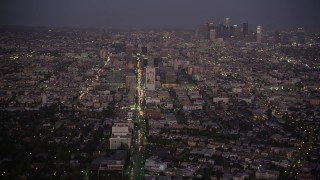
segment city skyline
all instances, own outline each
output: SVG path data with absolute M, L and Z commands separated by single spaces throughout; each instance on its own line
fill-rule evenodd
M 286 179 L 309 180 L 320 179 L 320 31 L 319 0 L 285 0 L 281 1 L 233 0 L 182 0 L 178 1 L 122 0 L 115 1 L 107 0 L 2 0 L 0 4 L 0 67 L 0 179 L 6 180 L 19 179 L 73 179 L 94 180 L 99 179 L 134 180 L 205 180 Z
M 249 22 L 249 27 L 252 31 L 258 25 L 262 26 L 267 30 L 271 30 L 294 29 L 300 27 L 311 30 L 320 28 L 319 22 L 320 18 L 317 8 L 320 3 L 314 0 L 306 1 L 297 0 L 285 1 L 270 1 L 266 2 L 247 0 L 239 2 L 234 0 L 223 1 L 193 1 L 189 0 L 181 2 L 177 1 L 155 1 L 151 2 L 143 0 L 132 2 L 126 0 L 120 1 L 100 1 L 96 0 L 92 1 L 79 0 L 59 1 L 40 1 L 32 0 L 27 2 L 19 0 L 5 1 L 0 2 L 0 8 L 1 14 L 0 25 L 46 26 L 53 27 L 75 27 L 106 28 L 132 29 L 139 28 L 199 28 L 203 22 L 213 22 L 216 24 L 223 23 L 226 17 L 230 18 L 230 25 L 236 24 L 240 26 L 245 22 Z
M 307 32 L 302 29 L 272 33 L 264 33 L 264 26 L 257 26 L 254 36 L 231 26 L 226 18 L 225 26 L 219 25 L 216 29 L 212 23 L 205 23 L 203 31 L 196 33 L 187 30 L 171 31 L 166 30 L 124 31 L 92 29 L 88 30 L 32 28 L 24 29 L 2 28 L 0 38 L 0 92 L 1 136 L 0 140 L 2 147 L 0 173 L 1 179 L 113 179 L 133 180 L 163 178 L 168 180 L 188 178 L 197 179 L 307 179 L 319 179 L 320 104 L 319 75 L 319 33 Z

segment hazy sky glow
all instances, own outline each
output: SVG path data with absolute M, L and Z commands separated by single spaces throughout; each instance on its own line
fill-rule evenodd
M 320 29 L 320 12 L 318 9 L 320 6 L 320 0 L 0 0 L 0 25 L 51 26 L 84 27 L 136 28 L 193 28 L 201 26 L 205 22 L 212 22 L 216 23 L 223 22 L 225 17 L 230 17 L 232 24 L 241 24 L 248 21 L 250 29 L 258 24 L 268 29 L 274 29 L 293 28 L 302 26 L 308 29 Z

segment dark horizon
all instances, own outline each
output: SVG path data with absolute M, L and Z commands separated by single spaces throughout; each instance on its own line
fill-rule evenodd
M 31 0 L 27 1 L 19 0 L 5 0 L 0 2 L 0 11 L 1 15 L 0 26 L 53 27 L 88 28 L 134 29 L 193 29 L 201 27 L 205 22 L 212 22 L 215 24 L 224 23 L 226 17 L 229 17 L 231 24 L 235 24 L 242 27 L 242 23 L 249 22 L 249 29 L 254 30 L 257 25 L 261 25 L 264 30 L 284 30 L 295 29 L 299 27 L 303 27 L 307 30 L 320 30 L 320 13 L 317 9 L 320 5 L 317 0 L 289 0 L 279 1 L 273 0 L 267 1 L 245 0 L 239 1 L 235 0 L 219 1 L 215 0 L 211 1 L 207 0 L 199 1 L 188 0 L 180 1 L 171 1 L 167 0 L 157 1 L 152 1 L 143 0 L 131 1 L 127 0 L 115 1 L 107 0 L 103 1 L 97 0 L 88 1 L 84 0 L 59 0 L 55 1 L 43 0 Z

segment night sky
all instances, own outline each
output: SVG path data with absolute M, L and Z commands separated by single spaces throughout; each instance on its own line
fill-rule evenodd
M 226 17 L 230 18 L 232 24 L 236 24 L 240 25 L 244 22 L 248 22 L 250 30 L 257 25 L 262 25 L 264 29 L 276 30 L 304 27 L 307 29 L 320 29 L 320 0 L 0 0 L 0 25 L 50 26 L 63 27 L 95 27 L 118 28 L 197 28 L 206 22 L 213 22 L 216 24 L 223 22 Z

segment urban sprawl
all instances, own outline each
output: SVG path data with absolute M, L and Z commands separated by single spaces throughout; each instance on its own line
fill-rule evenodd
M 196 30 L 129 30 L 28 27 L 4 27 L 0 29 L 0 142 L 1 146 L 0 161 L 0 179 L 130 179 L 163 180 L 201 179 L 241 180 L 246 179 L 320 179 L 320 139 L 320 33 L 298 28 L 288 31 L 265 31 L 263 26 L 251 27 L 246 23 L 237 26 L 229 24 L 231 19 L 227 18 L 224 24 L 207 23 Z

